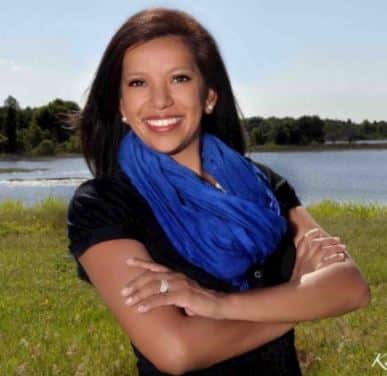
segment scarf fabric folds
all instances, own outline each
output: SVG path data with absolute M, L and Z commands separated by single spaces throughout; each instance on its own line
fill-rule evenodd
M 213 176 L 224 188 L 225 192 L 216 189 L 190 169 L 180 164 L 167 154 L 158 152 L 147 145 L 130 129 L 120 143 L 118 154 L 118 161 L 121 168 L 148 203 L 164 231 L 178 252 L 189 262 L 203 269 L 215 277 L 226 281 L 241 291 L 250 288 L 244 273 L 257 262 L 264 262 L 267 257 L 276 250 L 287 229 L 287 221 L 280 213 L 279 203 L 271 190 L 266 177 L 259 168 L 212 134 L 202 133 L 200 150 L 203 170 Z

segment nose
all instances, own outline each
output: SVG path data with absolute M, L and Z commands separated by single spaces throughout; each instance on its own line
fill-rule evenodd
M 173 104 L 173 99 L 170 92 L 169 88 L 165 85 L 158 85 L 157 87 L 153 87 L 152 94 L 151 93 L 152 98 L 152 102 L 155 108 L 160 109 L 162 109 L 169 106 Z

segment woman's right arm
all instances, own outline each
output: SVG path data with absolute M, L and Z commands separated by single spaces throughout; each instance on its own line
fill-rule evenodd
M 132 343 L 161 371 L 172 374 L 181 374 L 188 371 L 205 368 L 222 361 L 247 352 L 284 334 L 295 325 L 290 323 L 265 323 L 231 320 L 216 320 L 195 316 L 187 316 L 179 308 L 172 306 L 164 306 L 146 313 L 138 313 L 135 309 L 124 304 L 124 299 L 119 292 L 125 284 L 143 272 L 143 270 L 135 267 L 128 267 L 125 261 L 130 256 L 152 261 L 151 257 L 143 244 L 133 239 L 117 239 L 100 242 L 91 246 L 79 257 L 79 261 L 88 274 L 89 278 L 104 302 L 113 314 Z

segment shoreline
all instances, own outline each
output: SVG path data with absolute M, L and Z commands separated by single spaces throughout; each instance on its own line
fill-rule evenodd
M 308 145 L 304 146 L 296 145 L 265 145 L 257 146 L 249 148 L 248 153 L 263 152 L 289 152 L 293 151 L 297 152 L 336 151 L 359 150 L 383 150 L 387 149 L 387 143 L 375 144 L 369 144 L 364 143 L 360 144 L 340 144 Z
M 353 144 L 330 144 L 296 145 L 278 145 L 274 144 L 264 145 L 260 145 L 252 147 L 247 147 L 246 154 L 264 152 L 290 152 L 294 151 L 296 152 L 331 151 L 361 150 L 383 150 L 387 149 L 387 141 L 386 143 L 374 144 L 365 143 Z M 27 160 L 32 160 L 36 161 L 43 160 L 49 160 L 61 158 L 83 158 L 82 153 L 69 153 L 41 156 L 35 156 L 28 154 L 0 154 L 0 162 Z

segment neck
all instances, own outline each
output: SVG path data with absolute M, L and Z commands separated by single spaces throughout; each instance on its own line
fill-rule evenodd
M 194 173 L 200 177 L 204 177 L 204 173 L 202 168 L 202 164 L 200 152 L 200 146 L 199 142 L 194 143 L 191 147 L 183 149 L 181 152 L 171 155 L 172 158 L 178 163 L 188 168 L 194 172 Z

